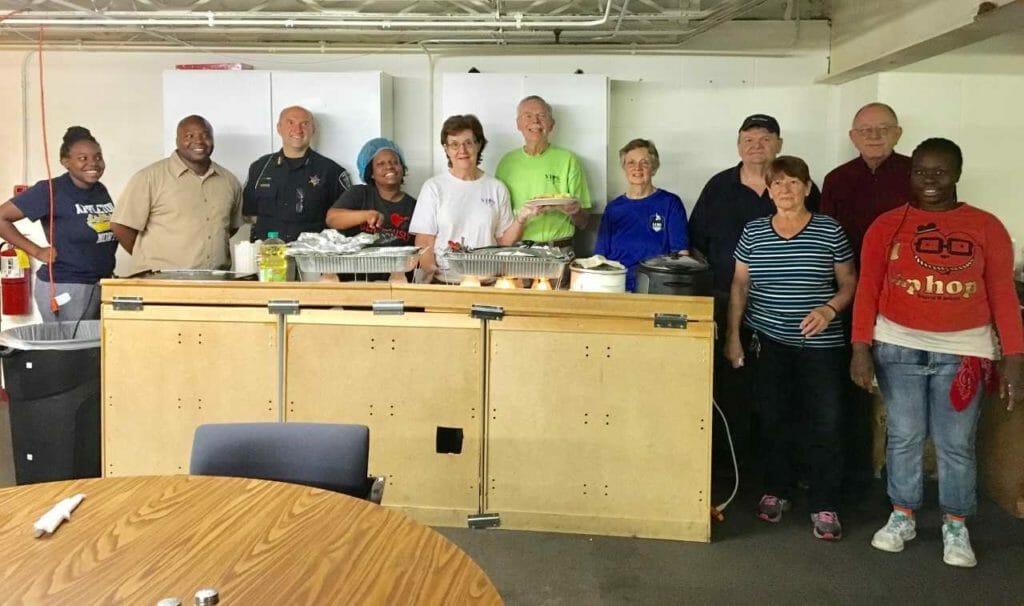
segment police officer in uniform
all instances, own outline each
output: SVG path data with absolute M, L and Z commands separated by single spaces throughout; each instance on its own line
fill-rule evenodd
M 261 157 L 250 166 L 243 194 L 243 213 L 249 222 L 254 222 L 250 237 L 251 241 L 266 239 L 268 232 L 277 232 L 279 238 L 287 242 L 294 241 L 302 232 L 319 232 L 324 229 L 327 210 L 352 185 L 347 171 L 333 161 L 310 148 L 310 142 L 315 132 L 315 122 L 311 112 L 301 106 L 292 106 L 281 111 L 276 128 L 283 143 L 280 151 Z

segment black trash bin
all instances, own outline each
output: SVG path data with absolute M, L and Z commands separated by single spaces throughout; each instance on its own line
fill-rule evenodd
M 10 421 L 16 483 L 20 485 L 51 481 L 100 476 L 100 321 L 44 323 L 13 328 L 0 332 L 0 347 L 5 385 L 9 398 Z

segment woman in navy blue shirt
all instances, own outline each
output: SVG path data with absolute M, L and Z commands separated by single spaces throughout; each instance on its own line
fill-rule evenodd
M 54 202 L 52 217 L 50 205 L 50 183 L 44 179 L 0 206 L 0 237 L 43 263 L 38 272 L 34 296 L 44 321 L 75 321 L 99 318 L 100 295 L 98 281 L 113 274 L 117 243 L 110 229 L 110 216 L 113 210 L 113 201 L 100 180 L 106 168 L 100 145 L 87 129 L 74 125 L 65 133 L 60 151 L 60 162 L 68 172 L 52 180 Z M 50 238 L 50 224 L 52 219 L 52 241 L 46 246 L 40 246 L 25 237 L 12 223 L 25 218 L 41 222 L 46 238 Z M 53 287 L 51 290 L 51 264 Z
M 619 151 L 620 161 L 629 186 L 626 193 L 611 201 L 607 206 L 602 217 L 594 252 L 607 258 L 621 263 L 627 267 L 626 289 L 634 292 L 636 285 L 636 268 L 640 262 L 652 257 L 673 253 L 688 254 L 688 235 L 686 211 L 678 195 L 653 187 L 652 180 L 659 167 L 659 154 L 653 142 L 643 139 L 633 139 Z

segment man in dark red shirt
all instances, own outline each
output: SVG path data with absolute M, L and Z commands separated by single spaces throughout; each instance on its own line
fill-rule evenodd
M 855 252 L 855 262 L 859 268 L 862 242 L 869 227 L 879 215 L 909 202 L 912 198 L 910 186 L 911 158 L 893 151 L 902 133 L 895 111 L 885 103 L 873 102 L 864 106 L 855 114 L 849 136 L 860 155 L 832 170 L 824 179 L 821 201 L 821 212 L 832 216 L 842 225 Z M 844 492 L 856 496 L 871 478 L 872 400 L 870 394 L 857 388 L 851 380 L 845 388 L 844 417 Z M 844 317 L 844 330 L 849 334 L 851 319 L 848 312 Z
M 855 260 L 859 264 L 862 240 L 870 224 L 881 214 L 910 201 L 910 158 L 893 151 L 902 133 L 895 111 L 884 103 L 874 102 L 864 106 L 855 114 L 849 136 L 860 155 L 828 173 L 823 184 L 820 211 L 835 218 L 844 228 L 855 253 Z

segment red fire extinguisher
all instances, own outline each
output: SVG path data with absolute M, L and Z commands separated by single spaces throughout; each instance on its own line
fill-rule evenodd
M 26 315 L 32 313 L 31 296 L 31 284 L 30 265 L 28 256 L 25 252 L 5 243 L 0 250 L 0 305 L 3 315 Z

